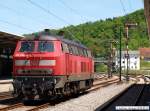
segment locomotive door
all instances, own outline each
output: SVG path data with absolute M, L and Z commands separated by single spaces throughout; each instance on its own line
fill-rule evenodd
M 69 73 L 69 54 L 66 54 L 66 75 L 69 75 L 70 71 Z

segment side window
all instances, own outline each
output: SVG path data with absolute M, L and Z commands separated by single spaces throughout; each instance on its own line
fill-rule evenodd
M 86 54 L 88 58 L 88 53 L 86 49 Z
M 74 55 L 76 54 L 75 49 L 75 48 L 72 44 L 71 48 Z
M 81 48 L 79 48 L 80 55 L 83 56 L 83 52 Z
M 73 54 L 73 51 L 71 45 L 69 45 L 69 53 Z
M 76 46 L 74 48 L 76 56 L 77 55 L 79 55 L 78 48 Z
M 78 55 L 81 55 L 80 48 L 78 46 L 77 50 L 78 48 Z
M 84 56 L 84 49 L 81 49 L 82 53 L 82 56 Z
M 87 57 L 87 52 L 88 51 L 84 50 L 84 56 Z
M 88 57 L 92 57 L 91 53 L 88 49 L 87 54 L 88 52 Z
M 84 51 L 84 49 L 80 48 L 78 48 L 78 52 L 80 56 L 85 56 Z
M 68 53 L 69 53 L 69 49 L 67 44 L 66 43 L 62 43 L 62 51 Z

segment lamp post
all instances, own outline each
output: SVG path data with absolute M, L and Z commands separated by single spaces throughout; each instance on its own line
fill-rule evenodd
M 112 73 L 113 69 L 112 71 L 113 65 L 114 54 L 113 45 L 118 43 L 116 42 L 118 41 L 112 40 L 110 42 L 110 50 L 108 58 L 108 76 L 109 78 L 112 77 Z

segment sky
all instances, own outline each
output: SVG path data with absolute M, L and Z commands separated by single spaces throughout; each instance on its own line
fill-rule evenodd
M 57 29 L 70 25 L 76 25 L 87 22 L 92 21 L 92 22 L 97 20 L 116 17 L 125 15 L 126 14 L 133 12 L 144 7 L 143 4 L 142 0 L 0 0 L 0 31 L 2 31 L 18 35 L 26 34 L 43 30 L 44 29 Z

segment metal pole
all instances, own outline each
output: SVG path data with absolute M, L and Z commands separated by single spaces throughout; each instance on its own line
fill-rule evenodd
M 129 58 L 128 47 L 128 36 L 129 38 L 128 33 L 128 28 L 129 30 L 128 26 L 125 27 L 126 33 L 126 56 L 127 64 L 126 77 L 127 82 L 129 80 L 128 76 L 129 64 L 128 66 L 129 62 Z
M 122 53 L 121 48 L 122 50 L 121 37 L 122 35 L 121 28 L 120 26 L 120 41 L 119 39 L 120 44 L 118 45 L 120 45 L 119 50 L 119 54 L 120 60 L 119 58 L 120 62 L 119 60 L 120 64 L 119 63 L 120 67 L 118 68 L 120 68 L 119 73 L 120 71 L 119 76 L 119 81 L 121 81 L 121 77 L 122 69 L 121 65 L 122 67 L 121 63 L 122 59 L 121 61 L 122 56 L 121 51 Z
M 113 41 L 111 41 L 111 45 L 110 49 L 111 47 L 110 52 L 111 50 L 110 57 L 110 77 L 112 77 L 112 69 L 113 59 L 112 61 L 113 57 Z
M 112 77 L 111 76 L 111 53 L 112 41 L 110 41 L 109 44 L 109 49 L 110 47 L 108 54 L 108 61 L 107 66 L 108 74 L 108 78 Z
M 106 53 L 108 53 L 107 58 L 108 59 L 107 64 L 107 69 L 108 79 L 109 77 L 109 68 L 110 56 L 109 51 Z M 109 46 L 108 45 L 108 47 L 109 47 Z M 108 50 L 109 50 L 109 49 L 108 48 Z

